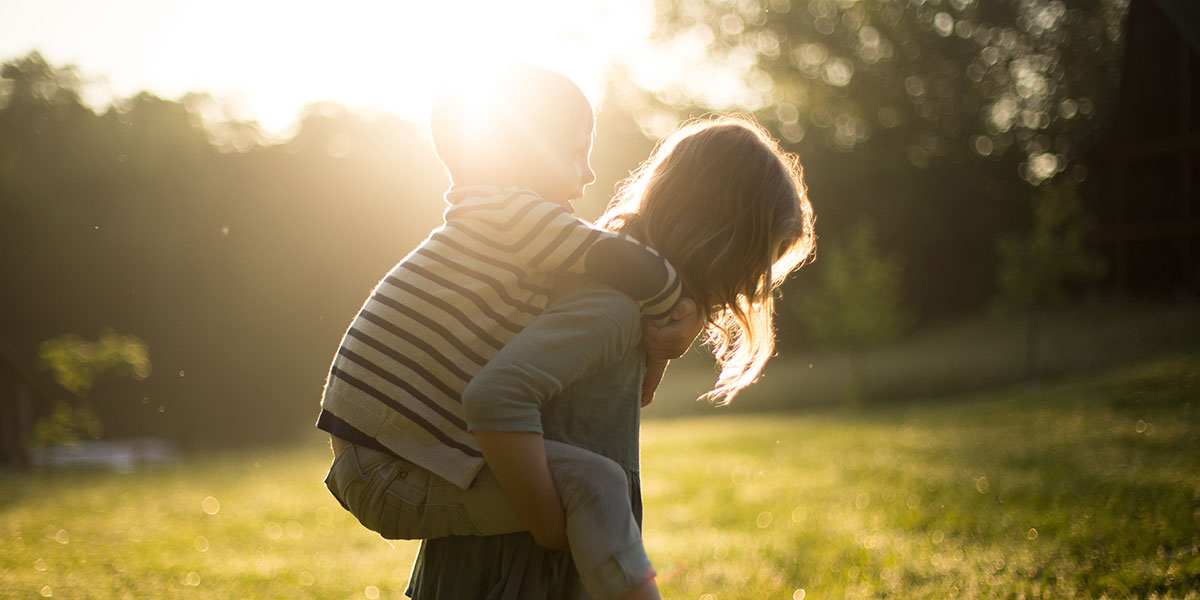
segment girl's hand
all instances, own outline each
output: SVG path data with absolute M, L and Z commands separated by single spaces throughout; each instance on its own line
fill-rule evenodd
M 671 310 L 672 321 L 666 325 L 659 327 L 647 322 L 643 321 L 643 341 L 649 362 L 661 361 L 663 362 L 680 357 L 687 352 L 703 328 L 704 323 L 693 299 L 684 297 L 679 300 Z

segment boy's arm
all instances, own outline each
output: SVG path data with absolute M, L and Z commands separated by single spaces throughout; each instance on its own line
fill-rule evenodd
M 681 357 L 691 346 L 703 328 L 704 322 L 694 302 L 689 297 L 680 299 L 670 313 L 671 323 L 661 327 L 649 322 L 643 322 L 643 339 L 647 357 L 647 367 L 641 391 L 641 403 L 643 407 L 651 403 L 655 392 L 665 373 L 669 360 Z
M 450 210 L 454 227 L 508 256 L 516 265 L 533 272 L 556 274 L 568 273 L 581 275 L 617 289 L 637 302 L 643 315 L 660 326 L 670 322 L 669 312 L 681 295 L 681 285 L 675 269 L 657 252 L 625 235 L 596 228 L 573 216 L 563 207 L 549 202 L 525 190 L 514 189 L 504 198 L 497 201 L 490 209 L 471 212 Z
M 546 456 L 543 436 L 535 432 L 475 431 L 473 433 L 488 464 L 505 494 L 517 510 L 523 522 L 540 546 L 553 550 L 568 550 L 565 526 L 565 513 L 550 472 Z
M 583 275 L 616 288 L 637 302 L 643 316 L 652 323 L 663 327 L 672 321 L 671 313 L 682 296 L 682 284 L 673 266 L 655 251 L 625 235 L 600 230 L 603 235 L 587 248 L 583 261 Z
M 646 371 L 640 394 L 641 404 L 643 408 L 652 403 L 656 390 L 662 380 L 669 362 L 666 360 L 656 360 L 648 358 L 647 360 Z

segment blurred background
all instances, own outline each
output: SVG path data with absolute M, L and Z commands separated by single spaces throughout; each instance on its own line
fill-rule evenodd
M 700 350 L 679 362 L 647 415 L 653 417 L 835 405 L 870 407 L 1083 371 L 1200 348 L 1200 200 L 1200 8 L 1185 0 L 722 0 L 484 3 L 243 3 L 7 1 L 0 6 L 0 410 L 4 464 L 26 465 L 30 445 L 85 438 L 162 438 L 187 449 L 282 442 L 311 436 L 327 368 L 344 329 L 382 274 L 440 222 L 447 182 L 427 140 L 426 113 L 442 77 L 479 57 L 523 59 L 561 71 L 579 82 L 599 109 L 593 163 L 598 179 L 577 207 L 584 218 L 597 216 L 618 184 L 681 119 L 725 110 L 754 115 L 801 158 L 820 236 L 818 257 L 785 286 L 779 310 L 779 353 L 760 383 L 727 409 L 693 402 L 716 377 Z

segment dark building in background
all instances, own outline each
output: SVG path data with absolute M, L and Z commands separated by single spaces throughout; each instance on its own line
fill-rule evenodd
M 1125 48 L 1119 85 L 1114 100 L 1111 121 L 1091 156 L 1087 203 L 1097 223 L 1095 242 L 1110 264 L 1106 287 L 1120 294 L 1196 299 L 1200 290 L 1200 65 L 1200 3 L 1196 0 L 1132 0 L 1127 14 Z

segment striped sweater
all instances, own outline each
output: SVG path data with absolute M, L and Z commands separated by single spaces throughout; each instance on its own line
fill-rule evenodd
M 680 294 L 680 283 L 674 270 L 659 254 L 626 236 L 594 228 L 527 189 L 471 186 L 452 189 L 446 196 L 445 222 L 391 269 L 364 304 L 343 337 L 326 382 L 317 426 L 335 435 L 382 449 L 423 467 L 466 490 L 483 464 L 482 454 L 467 428 L 460 397 L 470 379 L 511 339 L 544 310 L 556 276 L 576 273 L 613 286 L 637 301 L 645 317 L 662 324 Z

